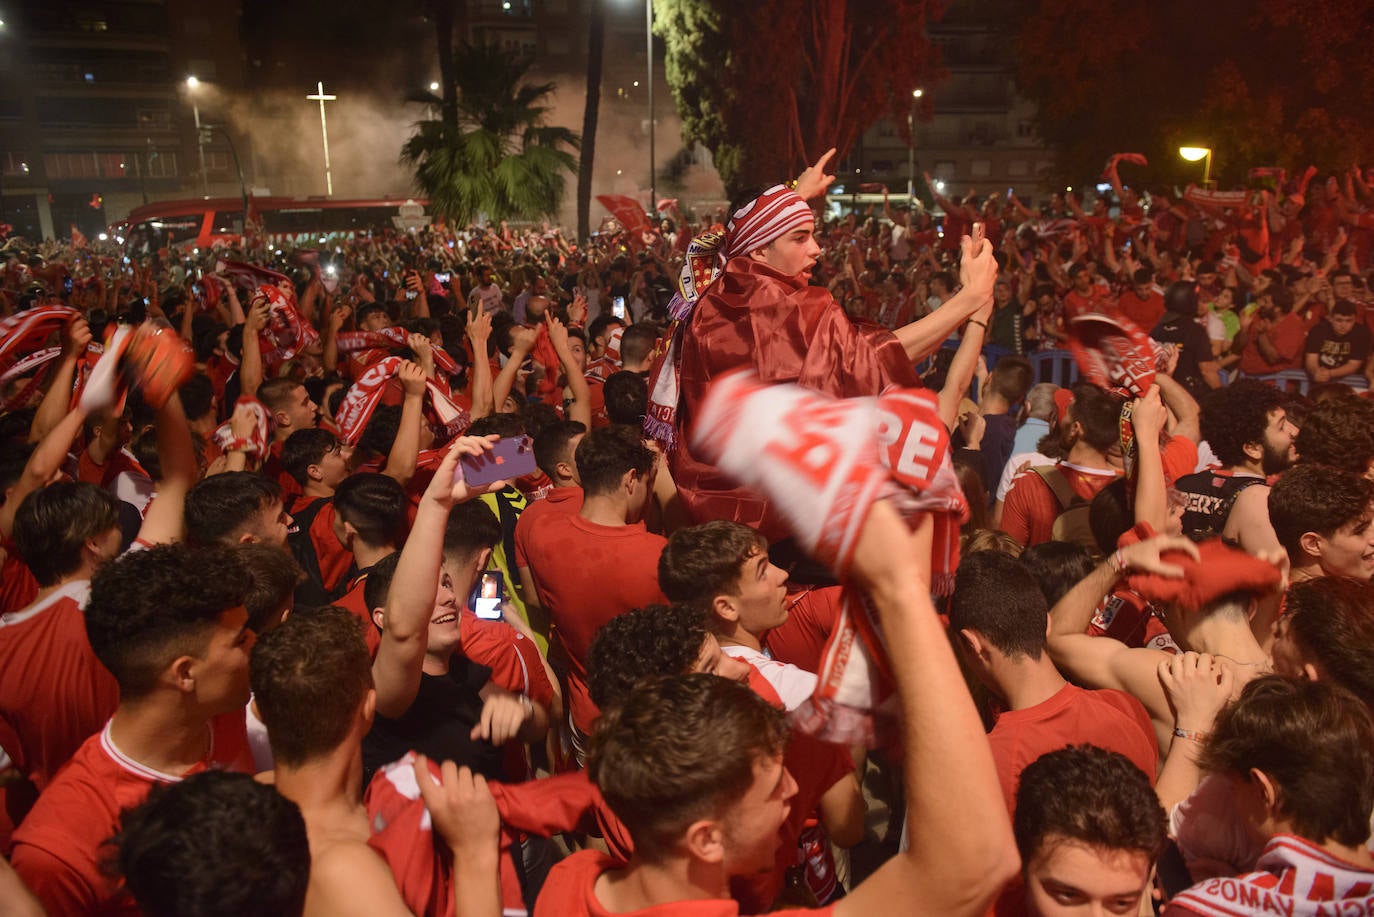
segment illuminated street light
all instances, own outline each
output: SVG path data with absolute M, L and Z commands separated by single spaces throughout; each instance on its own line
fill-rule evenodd
M 440 84 L 437 82 L 432 82 L 428 85 L 431 92 L 437 92 L 440 88 Z
M 323 143 L 326 184 L 326 196 L 332 196 L 332 177 L 329 153 L 325 103 L 337 99 L 337 95 L 325 94 L 322 82 L 317 82 L 317 94 L 306 96 L 307 100 L 319 102 Z
M 1212 148 L 1185 146 L 1178 149 L 1179 155 L 1188 162 L 1195 162 L 1205 159 L 1204 172 L 1204 187 L 1210 187 L 1211 183 L 1210 176 L 1213 152 Z
M 917 100 L 921 99 L 924 93 L 922 88 L 917 88 L 912 91 L 913 101 L 908 116 L 909 137 L 908 142 L 908 191 L 907 195 L 909 204 L 915 200 L 914 188 L 915 162 L 914 158 L 915 136 L 914 132 Z

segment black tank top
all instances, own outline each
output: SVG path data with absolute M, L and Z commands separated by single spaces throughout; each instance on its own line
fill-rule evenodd
M 1182 519 L 1184 535 L 1196 541 L 1221 536 L 1233 505 L 1241 492 L 1252 485 L 1265 483 L 1264 477 L 1216 470 L 1206 470 L 1178 478 L 1173 486 L 1186 497 L 1186 506 Z

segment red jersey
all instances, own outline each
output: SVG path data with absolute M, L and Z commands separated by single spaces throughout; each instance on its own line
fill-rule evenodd
M 1141 703 L 1130 695 L 1112 689 L 1088 690 L 1067 684 L 1050 698 L 1027 709 L 1003 712 L 988 736 L 1008 812 L 1014 814 L 1017 787 L 1022 770 L 1042 755 L 1071 745 L 1090 744 L 1125 755 L 1154 782 L 1158 759 L 1158 750 L 1150 717 Z
M 459 616 L 459 652 L 468 659 L 491 670 L 491 681 L 505 690 L 524 695 L 547 708 L 553 699 L 554 691 L 537 646 L 505 621 L 479 619 L 470 609 L 463 608 Z
M 788 618 L 782 625 L 770 631 L 764 636 L 763 643 L 775 660 L 790 664 L 809 672 L 819 672 L 825 647 L 838 621 L 843 589 L 838 586 L 805 589 L 788 595 L 789 609 Z
M 381 640 L 381 632 L 376 626 L 366 602 L 364 595 L 368 570 L 363 570 L 350 583 L 347 592 L 333 604 L 349 611 L 365 623 L 364 635 L 371 658 L 375 659 Z
M 338 539 L 334 529 L 336 513 L 332 498 L 301 496 L 287 500 L 288 513 L 293 517 L 293 524 L 288 535 L 288 543 L 309 578 L 326 593 L 337 594 L 353 564 L 353 555 Z
M 534 917 L 612 917 L 613 913 L 619 917 L 738 917 L 741 908 L 733 899 L 709 899 L 678 901 L 627 912 L 611 912 L 602 906 L 595 895 L 594 886 L 603 872 L 623 866 L 607 855 L 591 850 L 585 850 L 573 854 L 554 866 L 547 877 L 534 910 Z M 834 905 L 818 909 L 788 909 L 772 912 L 779 915 L 825 917 L 834 913 Z
M 1156 326 L 1166 310 L 1162 295 L 1152 290 L 1147 298 L 1140 298 L 1133 289 L 1123 293 L 1117 303 L 1117 311 L 1147 334 Z
M 517 569 L 529 567 L 528 544 L 534 528 L 542 519 L 554 515 L 574 515 L 580 512 L 582 506 L 584 493 L 580 487 L 574 486 L 556 487 L 549 491 L 543 499 L 528 504 L 520 515 L 515 527 L 514 537 L 515 549 L 515 565 Z
M 51 914 L 139 914 L 121 879 L 110 879 L 99 865 L 108 853 L 103 843 L 118 831 L 122 810 L 141 804 L 155 783 L 173 783 L 204 770 L 221 769 L 252 774 L 253 767 L 247 741 L 243 710 L 214 718 L 206 725 L 211 737 L 206 757 L 180 777 L 153 770 L 125 756 L 110 740 L 108 725 L 82 745 L 67 768 L 53 781 L 15 834 L 11 862 L 17 874 Z
M 658 559 L 667 540 L 648 531 L 642 522 L 618 527 L 595 524 L 575 514 L 554 514 L 530 534 L 527 543 L 529 569 L 541 602 L 569 654 L 568 702 L 574 725 L 588 734 L 599 712 L 589 697 L 584 660 L 596 631 L 619 614 L 645 605 L 668 602 L 657 582 Z
M 5 556 L 3 563 L 0 567 L 0 614 L 4 614 L 22 609 L 34 601 L 39 590 L 38 584 L 27 564 L 18 555 L 17 548 L 7 537 L 0 544 Z
M 278 440 L 270 443 L 268 455 L 264 459 L 261 472 L 268 477 L 278 482 L 282 489 L 284 505 L 290 505 L 293 499 L 302 495 L 301 485 L 286 471 L 281 461 L 282 450 L 284 441 Z
M 1290 312 L 1279 319 L 1270 329 L 1267 334 L 1279 358 L 1278 362 L 1270 363 L 1261 354 L 1253 336 L 1247 342 L 1242 351 L 1239 367 L 1245 374 L 1260 375 L 1301 368 L 1308 325 L 1297 312 Z
M 1061 506 L 1053 491 L 1038 473 L 1029 469 L 1015 477 L 1005 500 L 1000 528 L 1024 546 L 1028 547 L 1050 541 L 1055 520 L 1066 507 Z M 1089 502 L 1104 488 L 1119 476 L 1119 471 L 1103 469 L 1091 469 L 1060 461 L 1057 466 L 1076 495 Z
M 82 611 L 89 597 L 90 582 L 84 580 L 68 583 L 21 611 L 0 615 L 0 719 L 15 736 L 3 746 L 17 767 L 41 792 L 60 769 L 114 712 L 119 702 L 119 685 L 89 647 Z

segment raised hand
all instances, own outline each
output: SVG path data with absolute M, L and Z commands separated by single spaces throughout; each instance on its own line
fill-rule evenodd
M 829 161 L 833 158 L 837 151 L 833 146 L 814 163 L 801 173 L 797 180 L 796 189 L 797 194 L 804 200 L 810 200 L 824 195 L 829 186 L 835 181 L 835 176 L 826 174 L 824 170 Z

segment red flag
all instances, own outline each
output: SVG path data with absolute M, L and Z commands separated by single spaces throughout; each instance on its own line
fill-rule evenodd
M 623 195 L 597 195 L 596 199 L 612 214 L 632 238 L 640 233 L 653 229 L 641 204 L 633 198 Z
M 245 216 L 243 236 L 245 244 L 251 247 L 255 244 L 263 230 L 263 220 L 255 198 L 249 195 Z
M 77 249 L 88 248 L 88 240 L 80 231 L 74 223 L 70 225 L 70 232 L 73 247 Z

